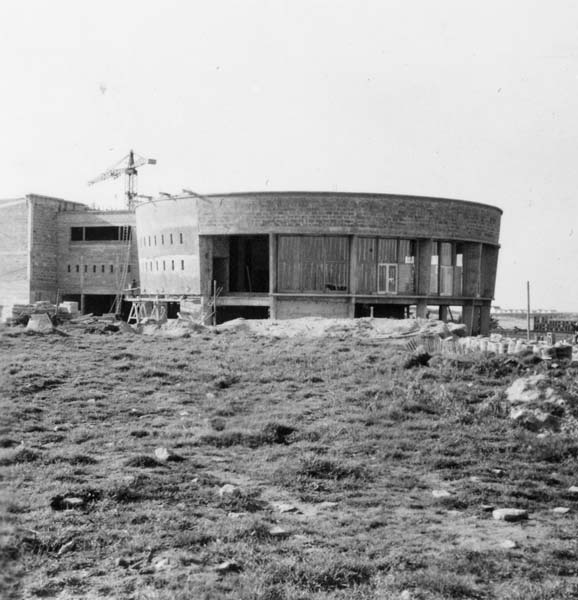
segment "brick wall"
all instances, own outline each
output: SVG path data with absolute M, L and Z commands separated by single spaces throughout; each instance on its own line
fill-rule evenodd
M 91 211 L 82 213 L 62 212 L 58 215 L 58 254 L 57 258 L 58 286 L 61 294 L 105 294 L 114 295 L 131 284 L 133 280 L 139 281 L 138 256 L 134 213 L 126 211 Z M 131 242 L 121 241 L 71 241 L 71 227 L 98 227 L 100 226 L 132 226 L 132 238 Z M 128 259 L 130 270 L 123 285 L 122 278 L 122 266 Z
M 89 209 L 85 205 L 56 198 L 31 194 L 26 197 L 30 206 L 31 222 L 30 274 L 30 301 L 46 300 L 55 303 L 59 287 L 58 275 L 60 264 L 60 249 L 58 229 L 59 216 L 63 214 L 71 214 L 84 215 Z M 60 296 L 64 291 L 60 289 Z
M 28 220 L 29 211 L 26 198 L 0 201 L 0 308 L 0 320 L 10 316 L 11 307 L 16 304 L 29 302 L 28 253 Z
M 402 196 L 359 194 L 309 193 L 269 193 L 212 195 L 199 202 L 199 230 L 201 234 L 282 233 L 335 233 L 375 235 L 414 238 L 419 237 L 477 241 L 497 244 L 499 236 L 501 210 L 492 206 L 455 200 Z

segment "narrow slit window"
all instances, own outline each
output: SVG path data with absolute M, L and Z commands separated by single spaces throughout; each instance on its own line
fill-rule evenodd
M 105 273 L 105 265 L 101 265 L 101 272 L 104 273 Z
M 67 269 L 70 274 L 71 271 L 71 264 L 70 266 L 69 264 Z
M 184 270 L 185 268 L 185 261 L 183 260 L 181 260 L 181 270 Z
M 166 263 L 164 259 L 163 261 L 163 271 L 167 270 L 166 269 Z
M 93 265 L 93 273 L 96 273 L 97 269 L 97 266 L 95 265 Z
M 80 271 L 79 265 L 76 265 L 75 269 L 77 273 Z
M 88 271 L 88 265 L 84 265 L 84 273 L 87 273 Z
M 174 260 L 171 260 L 171 270 L 174 271 L 175 269 L 175 265 Z
M 179 233 L 180 244 L 183 244 L 183 234 L 181 233 Z
M 110 273 L 113 273 L 114 271 L 114 267 L 111 263 L 110 268 Z
M 173 242 L 173 235 L 171 232 L 170 237 L 170 243 L 172 246 Z
M 161 245 L 164 245 L 164 234 L 161 234 Z
M 127 272 L 130 273 L 131 271 L 131 267 L 130 263 L 127 267 Z

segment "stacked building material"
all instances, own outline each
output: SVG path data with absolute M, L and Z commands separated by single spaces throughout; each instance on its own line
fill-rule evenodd
M 17 319 L 23 316 L 29 316 L 33 314 L 42 314 L 40 313 L 52 314 L 56 314 L 56 305 L 46 301 L 41 301 L 31 304 L 15 304 L 12 308 L 12 318 Z

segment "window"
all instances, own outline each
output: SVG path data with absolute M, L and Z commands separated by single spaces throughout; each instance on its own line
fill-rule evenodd
M 439 257 L 438 242 L 433 243 L 430 265 L 430 294 L 439 294 Z
M 181 260 L 181 270 L 184 270 L 185 268 L 185 261 L 183 260 Z
M 84 267 L 84 273 L 87 273 L 88 271 L 88 265 L 85 264 Z
M 83 240 L 84 228 L 82 227 L 71 227 L 71 233 L 70 240 L 73 241 L 81 241 Z
M 154 244 L 156 247 L 157 245 L 157 239 L 156 235 L 153 236 Z
M 152 237 L 148 236 L 148 245 L 150 248 L 151 244 L 151 238 Z
M 397 294 L 398 272 L 398 267 L 397 263 L 380 263 L 378 266 L 378 293 L 385 294 Z
M 165 260 L 162 261 L 163 267 L 163 271 L 167 270 L 166 269 L 166 265 Z
M 156 270 L 158 273 L 159 268 L 158 263 L 158 261 L 155 261 Z
M 415 293 L 415 268 L 416 246 L 415 240 L 405 239 L 387 238 L 361 237 L 356 239 L 357 263 L 356 276 L 358 293 L 365 294 L 406 294 L 411 295 Z
M 124 241 L 131 238 L 131 228 L 127 226 L 100 226 L 96 227 L 84 227 L 84 241 Z
M 462 294 L 463 265 L 463 252 L 462 245 L 449 242 L 433 242 L 430 276 L 430 293 L 442 296 L 458 296 Z
M 174 271 L 175 269 L 175 265 L 174 260 L 171 260 L 171 270 Z
M 180 244 L 183 244 L 183 234 L 181 233 L 179 233 Z
M 114 269 L 114 267 L 111 263 L 110 268 L 110 273 L 113 273 Z
M 127 265 L 127 273 L 131 273 L 131 265 L 129 265 L 131 264 Z
M 71 265 L 68 265 L 67 270 L 70 274 L 71 271 Z
M 101 272 L 104 273 L 105 273 L 105 265 L 101 265 Z
M 170 237 L 170 243 L 172 246 L 173 242 L 173 235 L 171 232 Z
M 78 274 L 80 270 L 79 265 L 76 265 L 75 269 Z
M 95 265 L 93 265 L 93 273 L 96 273 L 97 269 L 97 266 Z
M 164 234 L 161 234 L 161 245 L 164 245 Z

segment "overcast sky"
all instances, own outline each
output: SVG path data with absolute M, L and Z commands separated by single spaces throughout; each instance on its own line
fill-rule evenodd
M 369 0 L 107 1 L 3 1 L 0 6 L 0 198 L 38 193 L 110 207 L 123 205 L 123 180 L 103 182 L 89 188 L 86 182 L 116 162 L 132 149 L 159 162 L 140 171 L 139 192 L 152 195 L 189 188 L 202 193 L 265 190 L 333 190 L 442 196 L 492 204 L 504 209 L 496 303 L 505 307 L 525 307 L 525 280 L 531 280 L 534 307 L 578 310 L 578 1 Z

